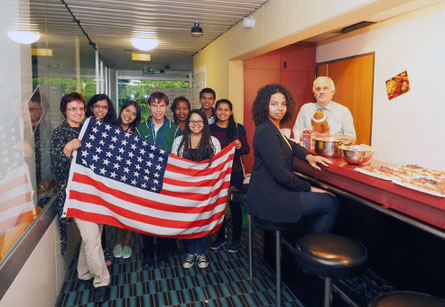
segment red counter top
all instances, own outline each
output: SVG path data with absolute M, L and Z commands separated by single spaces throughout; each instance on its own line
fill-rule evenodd
M 442 229 L 445 230 L 445 198 L 431 195 L 406 188 L 389 181 L 377 178 L 360 173 L 354 170 L 357 166 L 348 164 L 339 158 L 331 158 L 332 164 L 328 167 L 324 167 L 319 171 L 311 167 L 307 162 L 294 158 L 294 166 L 296 171 L 317 179 L 372 201 L 381 205 L 386 208 L 390 208 Z M 382 161 L 371 160 L 371 166 L 390 165 Z

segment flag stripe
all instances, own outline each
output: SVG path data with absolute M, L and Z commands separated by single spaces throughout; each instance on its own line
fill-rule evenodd
M 33 196 L 33 190 L 29 178 L 29 171 L 27 166 L 23 161 L 23 164 L 7 172 L 0 182 L 0 235 L 6 232 L 10 229 L 23 223 L 28 222 L 33 220 L 35 216 L 35 207 L 32 196 Z
M 21 174 L 23 175 L 20 175 L 16 178 L 15 179 L 11 179 L 7 182 L 1 185 L 0 186 L 0 197 L 3 198 L 3 194 L 8 192 L 12 189 L 18 186 L 22 186 L 29 183 L 25 174 Z
M 4 212 L 12 208 L 17 207 L 21 205 L 26 204 L 26 205 L 31 204 L 31 206 L 28 210 L 34 210 L 34 206 L 32 203 L 32 192 L 29 192 L 24 194 L 18 195 L 14 197 L 7 200 L 2 199 L 2 201 L 0 207 L 0 214 L 4 214 Z M 24 206 L 25 208 L 28 206 Z
M 221 176 L 220 176 L 216 178 L 208 179 L 204 179 L 199 181 L 190 181 L 178 180 L 173 178 L 169 178 L 172 176 L 165 176 L 163 181 L 165 186 L 166 184 L 179 186 L 184 187 L 194 187 L 198 186 L 203 187 L 214 187 L 219 180 L 221 180 Z M 228 173 L 228 174 L 232 174 L 231 173 L 232 168 L 228 168 L 224 173 L 224 175 Z M 202 177 L 195 177 L 196 180 L 200 179 Z
M 186 176 L 207 176 L 217 174 L 221 171 L 226 167 L 227 167 L 226 164 L 217 164 L 215 167 L 213 163 L 212 162 L 212 166 L 206 169 L 202 170 L 196 170 L 184 168 L 178 165 L 170 164 L 167 165 L 166 170 L 179 175 L 183 175 L 186 174 Z M 230 155 L 228 158 L 233 160 L 233 155 Z

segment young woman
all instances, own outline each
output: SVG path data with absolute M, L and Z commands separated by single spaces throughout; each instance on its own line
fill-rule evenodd
M 96 117 L 96 119 L 110 124 L 114 124 L 116 120 L 116 113 L 112 102 L 109 97 L 105 94 L 96 94 L 89 100 L 87 105 L 86 112 L 86 117 L 90 117 L 92 116 Z M 112 259 L 110 254 L 106 248 L 106 228 L 104 227 L 102 234 L 102 245 L 104 250 L 104 254 L 106 261 L 107 266 L 110 266 L 112 262 Z
M 308 161 L 311 166 L 319 170 L 317 163 L 326 166 L 331 162 L 323 157 L 313 155 L 302 147 L 283 136 L 279 130 L 280 124 L 288 122 L 291 118 L 295 103 L 289 91 L 279 84 L 270 84 L 260 89 L 254 101 L 252 112 L 256 128 L 253 141 L 254 156 L 255 160 L 247 196 L 249 212 L 254 216 L 262 220 L 279 223 L 297 223 L 301 217 L 312 216 L 314 221 L 309 232 L 314 233 L 323 233 L 331 231 L 336 219 L 338 203 L 334 195 L 326 191 L 312 186 L 307 182 L 302 180 L 294 174 L 293 163 L 293 157 Z
M 86 117 L 95 116 L 99 120 L 112 124 L 116 121 L 116 113 L 112 102 L 109 97 L 105 94 L 95 94 L 88 102 L 86 112 Z
M 175 98 L 171 107 L 171 109 L 173 113 L 173 117 L 174 121 L 181 129 L 181 131 L 184 131 L 185 126 L 185 122 L 188 115 L 190 113 L 191 107 L 189 100 L 185 97 L 184 96 L 180 96 L 176 98 Z
M 195 109 L 190 112 L 186 120 L 186 123 L 183 135 L 176 138 L 173 143 L 172 149 L 172 153 L 189 160 L 196 161 L 202 161 L 210 158 L 210 165 L 214 155 L 220 151 L 221 147 L 219 142 L 216 138 L 211 136 L 210 133 L 207 118 L 202 110 Z M 185 240 L 185 245 L 188 253 L 182 266 L 187 269 L 192 267 L 196 261 L 199 268 L 206 268 L 209 263 L 204 253 L 205 253 L 208 239 L 208 235 L 201 238 Z
M 140 124 L 141 118 L 141 109 L 140 105 L 136 102 L 130 100 L 123 105 L 120 112 L 117 120 L 115 124 L 119 127 L 126 131 L 134 132 L 136 126 Z M 113 256 L 116 258 L 121 258 L 126 259 L 130 258 L 132 254 L 132 250 L 130 246 L 130 241 L 132 232 L 128 230 L 124 231 L 124 230 L 120 228 L 116 228 L 115 245 L 113 249 Z M 123 233 L 125 233 L 125 237 L 122 241 Z
M 243 170 L 242 166 L 241 155 L 245 155 L 249 153 L 250 149 L 247 140 L 245 128 L 240 124 L 235 123 L 232 110 L 232 103 L 226 99 L 221 99 L 216 102 L 215 110 L 216 118 L 216 122 L 209 126 L 211 135 L 219 139 L 222 149 L 235 140 L 236 148 L 232 169 L 230 185 L 232 189 L 241 189 L 243 182 Z M 235 253 L 239 250 L 242 222 L 241 203 L 231 201 L 230 205 L 232 220 L 232 237 L 231 244 L 228 249 L 228 252 Z M 218 231 L 216 240 L 212 244 L 210 248 L 214 250 L 218 249 L 226 243 L 225 230 L 225 220 L 224 223 Z

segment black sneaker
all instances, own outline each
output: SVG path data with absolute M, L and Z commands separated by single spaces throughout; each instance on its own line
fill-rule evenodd
M 240 241 L 238 240 L 233 240 L 228 249 L 228 252 L 233 253 L 237 253 L 239 249 L 240 245 Z
M 227 243 L 227 241 L 225 237 L 221 238 L 218 238 L 211 244 L 210 249 L 214 250 L 218 250 L 221 247 Z
M 168 264 L 168 258 L 167 254 L 165 250 L 163 250 L 158 253 L 158 265 L 162 267 L 163 266 L 167 266 Z
M 141 264 L 143 269 L 150 269 L 154 267 L 154 259 L 153 261 L 154 256 L 152 251 L 147 252 L 143 253 L 143 258 Z
M 93 296 L 93 301 L 96 303 L 102 303 L 109 300 L 110 290 L 109 286 L 103 286 L 95 288 Z

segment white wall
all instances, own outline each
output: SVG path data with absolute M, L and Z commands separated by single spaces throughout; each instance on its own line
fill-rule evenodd
M 65 276 L 73 257 L 80 238 L 77 229 L 73 222 L 68 226 L 69 243 L 67 255 L 62 256 L 60 246 L 60 241 L 59 230 L 57 224 L 57 218 L 55 218 L 44 234 L 7 291 L 0 301 L 0 307 L 23 306 L 46 307 L 55 305 L 58 296 L 63 284 Z
M 375 52 L 372 134 L 372 145 L 377 151 L 376 159 L 400 164 L 413 163 L 440 170 L 445 171 L 445 160 L 443 156 L 445 152 L 445 85 L 444 81 L 445 71 L 445 2 L 438 5 L 414 12 L 350 34 L 340 38 L 321 43 L 317 49 L 317 62 L 323 62 L 369 52 Z M 387 98 L 385 81 L 407 69 L 411 88 L 409 92 L 390 101 Z

